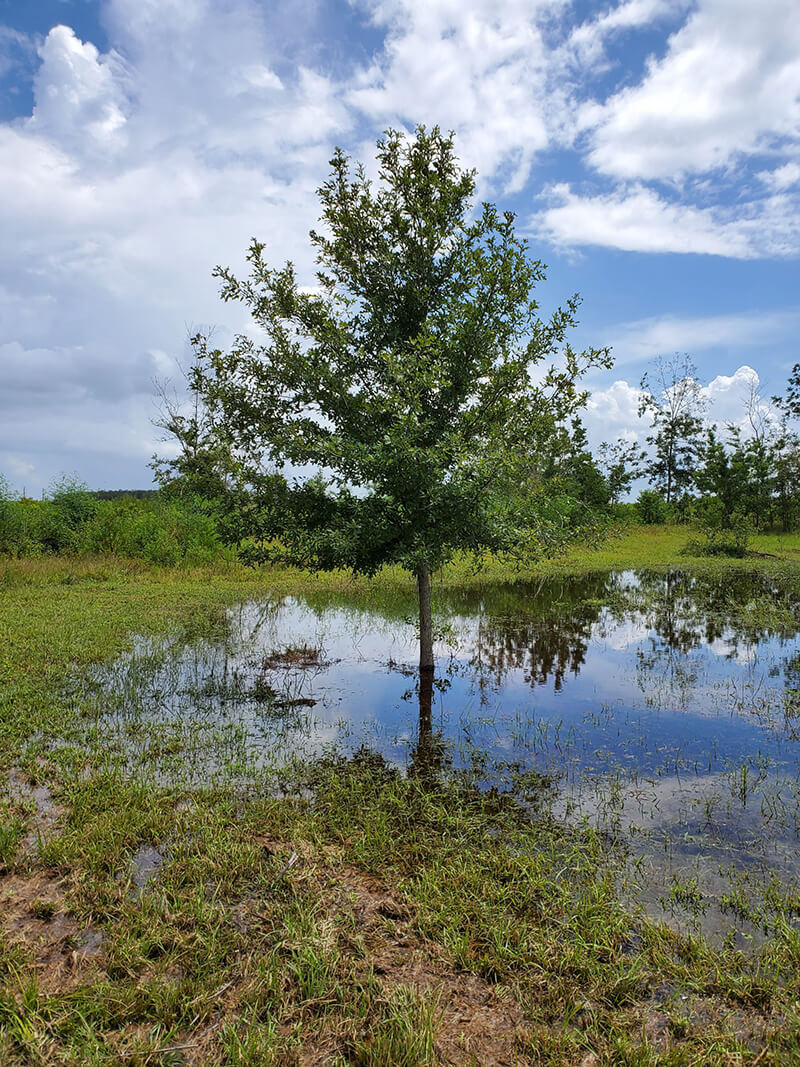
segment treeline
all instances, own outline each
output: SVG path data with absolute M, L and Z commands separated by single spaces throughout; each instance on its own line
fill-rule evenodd
M 647 449 L 625 440 L 601 446 L 598 458 L 613 499 L 618 500 L 637 479 L 646 478 L 649 484 L 639 495 L 631 510 L 642 523 L 693 522 L 703 536 L 706 550 L 741 554 L 751 531 L 768 529 L 795 530 L 800 524 L 800 440 L 795 421 L 800 415 L 800 363 L 794 367 L 785 395 L 764 400 L 753 379 L 742 399 L 741 418 L 722 427 L 708 424 L 702 388 L 691 360 L 686 355 L 656 361 L 654 371 L 642 377 L 639 416 L 648 420 Z
M 0 475 L 0 556 L 31 557 L 52 554 L 88 555 L 112 554 L 163 565 L 200 564 L 220 559 L 229 553 L 219 535 L 217 522 L 208 503 L 200 499 L 177 498 L 165 491 L 145 491 L 115 495 L 108 499 L 105 494 L 90 492 L 87 486 L 76 479 L 66 478 L 54 484 L 42 500 L 13 495 Z
M 753 386 L 743 398 L 740 420 L 724 427 L 707 425 L 700 383 L 690 360 L 684 356 L 660 361 L 641 381 L 640 417 L 647 420 L 646 449 L 628 439 L 604 444 L 593 455 L 580 419 L 555 429 L 545 447 L 530 457 L 530 494 L 543 491 L 565 525 L 595 514 L 599 526 L 610 521 L 646 524 L 691 523 L 697 531 L 693 547 L 702 553 L 744 555 L 752 532 L 774 528 L 789 532 L 800 528 L 800 436 L 795 428 L 800 417 L 800 363 L 793 370 L 785 395 L 765 401 Z M 258 485 L 243 484 L 237 476 L 235 458 L 221 444 L 200 404 L 189 417 L 172 408 L 161 424 L 179 444 L 177 457 L 152 461 L 159 489 L 91 491 L 76 478 L 61 478 L 40 501 L 13 494 L 0 474 L 0 555 L 19 558 L 49 554 L 113 554 L 164 565 L 201 564 L 228 557 L 259 558 L 255 546 L 270 542 L 291 519 L 283 476 L 266 473 Z M 313 511 L 324 526 L 327 485 L 320 475 L 309 480 L 303 493 L 290 497 L 295 520 L 310 523 L 310 515 L 296 515 L 297 508 Z M 635 501 L 622 501 L 643 478 L 648 482 Z

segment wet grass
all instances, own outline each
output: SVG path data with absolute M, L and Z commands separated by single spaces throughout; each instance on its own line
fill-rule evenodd
M 302 770 L 302 799 L 278 798 L 254 787 L 178 789 L 132 780 L 77 744 L 91 729 L 80 672 L 129 648 L 132 634 L 177 633 L 186 638 L 222 633 L 225 607 L 243 599 L 289 591 L 355 592 L 366 598 L 404 601 L 410 583 L 392 570 L 371 585 L 339 575 L 312 578 L 287 571 L 251 572 L 233 565 L 194 571 L 161 570 L 110 560 L 0 562 L 0 761 L 29 790 L 8 787 L 0 811 L 0 1063 L 6 1064 L 576 1064 L 788 1064 L 800 1061 L 800 934 L 794 902 L 775 888 L 769 938 L 757 953 L 681 936 L 620 904 L 618 860 L 608 841 L 589 828 L 569 828 L 545 816 L 531 820 L 507 797 L 394 774 L 378 760 L 331 761 Z M 568 574 L 609 567 L 696 565 L 680 553 L 689 534 L 672 529 L 629 532 L 593 555 L 588 550 L 526 572 Z M 706 573 L 754 567 L 766 574 L 797 572 L 800 538 L 756 540 L 765 559 L 697 562 Z M 443 577 L 450 588 L 519 577 L 514 567 L 491 561 L 479 575 L 460 563 Z M 47 782 L 58 805 L 45 818 L 31 798 L 36 783 Z M 688 881 L 674 889 L 675 906 L 700 906 Z M 746 913 L 749 901 L 743 889 L 726 903 Z M 759 611 L 775 611 L 768 596 Z

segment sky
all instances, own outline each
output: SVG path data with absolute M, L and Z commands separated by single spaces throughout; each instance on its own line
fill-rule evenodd
M 645 436 L 648 427 L 637 418 L 638 382 L 656 357 L 688 352 L 704 387 L 711 420 L 740 420 L 749 381 L 757 379 L 765 396 L 781 392 L 800 353 L 800 25 L 795 0 L 341 0 L 0 0 L 0 471 L 15 490 L 37 495 L 63 475 L 75 475 L 93 488 L 140 488 L 151 484 L 150 457 L 168 450 L 152 420 L 158 415 L 157 382 L 180 382 L 190 332 L 213 327 L 217 344 L 249 326 L 244 309 L 220 302 L 212 269 L 219 263 L 243 274 L 250 238 L 266 241 L 269 262 L 294 261 L 301 279 L 313 282 L 314 263 L 307 236 L 318 215 L 317 193 L 335 146 L 368 163 L 383 129 L 436 125 L 455 132 L 460 159 L 478 172 L 478 195 L 514 212 L 534 255 L 549 266 L 537 295 L 544 315 L 577 291 L 583 297 L 574 346 L 612 346 L 616 364 L 586 380 L 592 394 L 585 418 L 592 442 Z

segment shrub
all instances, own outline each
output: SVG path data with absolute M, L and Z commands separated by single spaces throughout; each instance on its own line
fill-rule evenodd
M 657 525 L 667 523 L 672 517 L 672 511 L 658 491 L 646 489 L 641 492 L 635 503 L 636 514 L 639 522 L 645 525 Z
M 45 554 L 85 554 L 108 553 L 164 565 L 207 563 L 232 554 L 222 545 L 215 520 L 201 500 L 171 499 L 161 493 L 145 500 L 122 496 L 102 501 L 75 478 L 64 478 L 53 485 L 49 498 L 41 501 L 15 497 L 0 475 L 0 556 L 29 557 Z
M 15 557 L 23 557 L 39 555 L 43 549 L 43 542 L 47 529 L 50 524 L 49 502 L 16 497 L 11 493 L 5 479 L 0 479 L 0 554 Z
M 227 554 L 220 541 L 213 518 L 198 506 L 158 497 L 152 500 L 139 500 L 128 498 L 99 502 L 95 514 L 82 530 L 78 545 L 79 551 L 86 553 L 110 553 L 163 565 L 173 565 L 183 562 L 194 564 L 210 562 Z
M 722 502 L 715 497 L 699 501 L 695 507 L 693 525 L 699 536 L 691 538 L 687 546 L 687 552 L 707 556 L 721 555 L 738 558 L 742 558 L 746 556 L 753 527 L 752 521 L 742 510 L 735 510 L 727 521 Z
M 85 483 L 81 482 L 74 476 L 65 476 L 51 485 L 48 508 L 43 510 L 44 520 L 42 531 L 42 542 L 45 550 L 57 553 L 76 549 L 84 526 L 91 520 L 97 510 L 98 502 Z

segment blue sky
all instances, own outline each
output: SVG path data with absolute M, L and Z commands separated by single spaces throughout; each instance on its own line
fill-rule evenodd
M 274 263 L 291 257 L 310 281 L 313 267 L 306 235 L 316 218 L 316 193 L 335 144 L 368 162 L 382 129 L 435 123 L 455 131 L 462 160 L 479 171 L 480 195 L 514 211 L 535 252 L 550 268 L 539 295 L 545 311 L 578 290 L 584 298 L 576 344 L 614 346 L 615 368 L 590 380 L 593 395 L 586 417 L 592 441 L 646 433 L 636 416 L 638 380 L 654 356 L 688 351 L 707 390 L 710 417 L 723 422 L 740 418 L 748 381 L 757 375 L 765 395 L 781 391 L 800 351 L 800 25 L 795 0 L 575 0 L 23 0 L 0 0 L 0 470 L 15 488 L 37 493 L 62 472 L 75 472 L 96 488 L 149 485 L 148 459 L 160 446 L 153 379 L 177 378 L 189 329 L 214 325 L 220 340 L 249 324 L 235 308 L 220 304 L 210 270 L 219 262 L 240 269 L 250 236 L 264 239 Z

